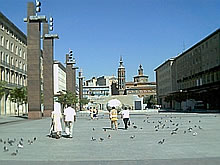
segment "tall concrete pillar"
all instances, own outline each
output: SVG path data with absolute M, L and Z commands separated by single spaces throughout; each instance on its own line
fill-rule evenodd
M 41 40 L 40 42 L 41 36 L 41 24 L 42 22 L 46 22 L 46 16 L 36 16 L 35 6 L 33 2 L 29 2 L 28 5 L 27 18 L 24 19 L 25 22 L 27 22 L 27 77 L 28 75 L 27 83 L 27 87 L 28 97 L 27 95 L 28 101 L 28 118 L 31 119 L 38 119 L 42 118 L 41 105 Z
M 80 112 L 82 110 L 82 106 L 81 101 L 83 98 L 83 81 L 82 70 L 80 70 L 79 73 L 79 78 L 78 76 L 79 82 L 79 98 L 80 108 Z
M 54 47 L 54 39 L 58 39 L 58 35 L 56 34 L 49 34 L 49 27 L 48 23 L 44 23 L 43 26 L 43 88 L 44 108 L 43 115 L 44 117 L 48 117 L 51 116 L 51 112 L 53 111 L 54 103 L 54 84 L 53 71 Z
M 73 65 L 76 64 L 75 59 L 74 59 L 72 54 L 70 53 L 71 54 L 66 54 L 66 89 L 67 91 L 72 93 L 75 94 L 76 94 L 76 69 L 77 69 L 79 68 Z

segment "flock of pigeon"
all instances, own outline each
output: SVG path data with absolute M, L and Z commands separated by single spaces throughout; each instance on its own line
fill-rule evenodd
M 34 137 L 31 139 L 25 140 L 22 138 L 18 138 L 20 139 L 12 138 L 14 139 L 7 138 L 7 140 L 5 140 L 1 138 L 0 139 L 0 144 L 3 144 L 3 152 L 11 154 L 11 156 L 15 156 L 18 155 L 19 151 L 19 150 L 23 149 L 25 145 L 31 145 L 37 141 L 37 139 L 38 138 Z
M 134 122 L 132 122 L 130 127 L 127 131 L 131 130 L 133 131 L 130 131 L 134 133 L 128 137 L 132 140 L 135 139 L 138 134 L 136 136 L 134 130 L 140 131 L 145 129 L 146 127 L 149 129 L 153 128 L 152 129 L 151 131 L 156 133 L 159 132 L 163 131 L 167 133 L 166 135 L 166 139 L 169 134 L 171 135 L 169 136 L 174 136 L 178 134 L 181 135 L 188 134 L 193 136 L 197 136 L 199 132 L 200 131 L 204 129 L 201 127 L 201 123 L 202 123 L 200 118 L 195 120 L 190 120 L 185 116 L 186 117 L 168 115 L 160 116 L 162 117 L 148 116 L 146 114 L 146 118 L 144 119 L 142 125 L 139 121 L 140 127 Z M 91 141 L 96 141 L 103 142 L 105 138 L 101 137 L 97 138 L 93 137 L 91 137 Z M 156 142 L 158 144 L 164 144 L 166 140 L 164 136 L 162 139 Z M 106 138 L 106 139 L 110 139 L 112 135 L 108 134 Z M 107 132 L 107 128 L 103 128 L 103 131 Z M 95 131 L 95 128 L 92 128 L 93 131 Z M 164 133 L 163 136 L 165 135 Z

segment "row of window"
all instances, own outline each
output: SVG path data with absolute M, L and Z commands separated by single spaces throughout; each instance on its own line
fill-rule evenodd
M 9 65 L 13 67 L 13 66 L 18 68 L 24 71 L 27 71 L 26 66 L 26 64 L 25 63 L 21 63 L 23 62 L 18 60 L 18 59 L 11 57 L 7 54 L 5 54 L 2 52 L 0 52 L 0 59 L 2 64 Z
M 5 33 L 9 35 L 21 44 L 24 45 L 26 45 L 26 43 L 19 37 L 11 30 L 5 25 L 2 23 L 0 23 L 0 28 L 1 30 L 7 32 Z
M 0 75 L 1 73 L 0 77 L 1 81 L 5 81 L 9 83 L 16 84 L 24 86 L 26 86 L 27 82 L 26 82 L 27 80 L 25 75 L 20 74 L 16 72 L 10 71 L 11 70 L 1 68 Z
M 213 72 L 208 74 L 204 74 L 198 78 L 194 79 L 191 79 L 187 81 L 178 83 L 178 88 L 180 89 L 184 89 L 197 86 L 201 86 L 202 85 L 211 83 L 220 81 L 220 71 L 216 71 L 218 72 Z
M 4 47 L 13 53 L 19 56 L 19 57 L 23 57 L 21 58 L 26 59 L 26 54 L 24 50 L 21 49 L 23 48 L 20 48 L 12 42 L 8 41 L 10 40 L 5 40 L 4 36 L 1 36 L 0 39 L 0 46 L 4 46 L 2 47 L 6 46 Z

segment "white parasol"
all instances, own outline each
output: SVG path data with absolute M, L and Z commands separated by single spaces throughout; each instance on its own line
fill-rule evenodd
M 109 110 L 113 109 L 111 108 L 114 107 L 118 110 L 120 110 L 122 106 L 121 102 L 117 99 L 113 99 L 109 101 L 108 101 L 107 105 L 107 109 Z

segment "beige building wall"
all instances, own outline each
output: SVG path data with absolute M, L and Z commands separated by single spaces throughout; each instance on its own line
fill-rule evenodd
M 22 32 L 9 20 L 0 12 L 0 80 L 2 81 L 6 81 L 8 90 L 9 89 L 15 87 L 26 86 L 27 84 L 27 73 L 26 75 L 27 69 L 27 40 L 25 34 Z M 15 114 L 16 105 L 15 104 L 10 102 L 9 100 L 9 96 L 6 92 L 6 95 L 3 96 L 1 100 L 1 108 L 0 115 L 13 114 Z M 24 107 L 20 107 L 20 113 L 24 112 Z
M 203 40 L 198 43 L 194 46 L 176 58 L 176 64 L 177 76 L 176 78 L 178 90 L 190 88 L 219 81 L 220 77 L 220 75 L 219 71 L 211 71 L 211 69 L 220 66 L 220 51 L 219 53 L 220 45 L 220 30 L 218 30 Z
M 157 89 L 158 104 L 162 105 L 163 108 L 165 108 L 169 107 L 168 102 L 167 104 L 164 100 L 167 95 L 171 93 L 172 93 L 172 86 L 173 82 L 172 75 L 172 68 L 174 61 L 174 59 L 172 58 L 166 61 L 157 68 L 155 69 L 156 73 L 156 77 Z

